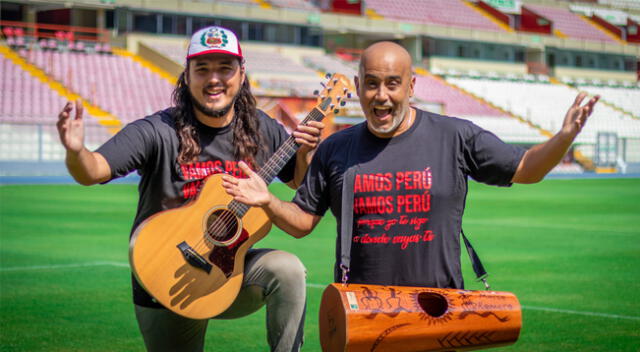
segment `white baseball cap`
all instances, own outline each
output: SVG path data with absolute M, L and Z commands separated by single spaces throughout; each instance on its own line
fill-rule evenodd
M 210 26 L 199 30 L 193 34 L 188 48 L 187 59 L 189 59 L 201 55 L 213 53 L 220 53 L 232 55 L 242 59 L 243 57 L 239 42 L 235 34 L 230 30 L 226 28 L 215 26 Z

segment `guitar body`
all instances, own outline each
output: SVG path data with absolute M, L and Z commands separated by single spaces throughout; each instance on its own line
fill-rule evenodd
M 267 234 L 271 227 L 271 223 L 262 209 L 253 207 L 248 209 L 242 217 L 238 218 L 228 207 L 233 199 L 222 189 L 222 174 L 217 174 L 208 177 L 203 183 L 200 193 L 195 200 L 182 207 L 161 212 L 149 218 L 139 225 L 131 239 L 129 255 L 132 269 L 139 282 L 159 303 L 176 313 L 192 319 L 205 319 L 213 317 L 225 311 L 234 301 L 241 286 L 243 278 L 245 256 L 249 248 Z

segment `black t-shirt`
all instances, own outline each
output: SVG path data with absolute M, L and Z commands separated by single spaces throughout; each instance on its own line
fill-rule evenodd
M 304 210 L 315 215 L 323 215 L 329 207 L 338 220 L 338 232 L 340 228 L 342 181 L 350 143 L 356 143 L 357 148 L 353 158 L 358 164 L 354 181 L 354 203 L 353 232 L 349 281 L 354 283 L 454 288 L 463 288 L 460 264 L 460 232 L 467 191 L 467 177 L 492 185 L 508 186 L 524 153 L 524 149 L 504 143 L 494 135 L 468 121 L 417 110 L 415 121 L 411 128 L 399 136 L 388 139 L 379 138 L 369 132 L 364 122 L 333 135 L 320 145 L 309 168 L 308 172 L 293 201 Z M 336 242 L 335 281 L 339 280 L 340 238 Z
M 134 171 L 141 175 L 137 213 L 133 224 L 132 231 L 143 221 L 157 212 L 178 207 L 195 198 L 203 179 L 212 174 L 227 173 L 237 177 L 246 177 L 237 166 L 238 160 L 234 157 L 233 122 L 229 125 L 221 128 L 211 128 L 197 121 L 196 127 L 202 151 L 196 161 L 188 164 L 178 164 L 177 159 L 179 151 L 179 143 L 173 115 L 173 107 L 131 123 L 126 126 L 97 150 L 107 161 L 111 169 L 112 175 L 111 179 L 122 177 Z M 280 124 L 269 117 L 262 111 L 258 111 L 259 129 L 263 148 L 256 157 L 257 164 L 262 166 L 289 136 Z M 133 283 L 135 304 L 147 306 L 157 306 L 134 278 Z M 294 156 L 277 176 L 281 181 L 288 182 L 293 179 L 295 164 Z

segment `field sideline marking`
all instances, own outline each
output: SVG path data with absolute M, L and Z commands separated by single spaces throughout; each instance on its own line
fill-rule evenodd
M 637 236 L 638 232 L 637 230 L 616 229 L 605 229 L 588 227 L 575 224 L 560 224 L 548 225 L 539 223 L 535 223 L 519 221 L 522 218 L 506 218 L 504 219 L 487 219 L 463 220 L 464 223 L 468 224 L 485 226 L 488 225 L 496 226 L 496 225 L 508 227 L 525 228 L 547 229 L 560 230 L 565 230 L 569 229 L 574 230 L 579 230 L 585 232 L 600 232 L 615 233 L 616 235 L 629 236 Z
M 542 307 L 523 305 L 522 306 L 523 309 L 536 310 L 552 312 L 571 314 L 600 317 L 632 320 L 636 320 L 640 321 L 640 317 L 628 316 L 614 314 L 600 313 L 592 312 L 576 311 L 572 310 Z
M 108 261 L 99 261 L 95 262 L 70 264 L 58 264 L 48 265 L 26 266 L 14 267 L 0 268 L 0 272 L 26 271 L 31 270 L 48 270 L 53 269 L 76 268 L 100 266 L 129 267 L 129 263 Z M 632 320 L 636 320 L 640 321 L 640 317 L 613 314 L 590 312 L 553 308 L 522 305 L 522 308 L 526 310 L 535 310 L 559 313 L 610 318 Z M 324 289 L 327 285 L 325 284 L 307 283 L 307 287 L 320 289 Z
M 117 262 L 107 261 L 99 261 L 97 262 L 80 263 L 70 264 L 63 264 L 41 265 L 31 266 L 5 267 L 0 268 L 1 272 L 23 271 L 34 270 L 47 270 L 54 269 L 75 268 L 101 266 L 129 267 L 128 263 Z

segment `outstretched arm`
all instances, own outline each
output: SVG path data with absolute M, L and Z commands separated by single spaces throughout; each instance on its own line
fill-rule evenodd
M 551 171 L 562 159 L 571 145 L 586 123 L 588 118 L 591 114 L 595 105 L 599 99 L 598 95 L 591 99 L 583 106 L 580 105 L 588 94 L 581 92 L 576 98 L 573 104 L 567 112 L 561 130 L 550 139 L 527 150 L 520 162 L 518 167 L 512 179 L 512 183 L 535 183 L 541 181 L 547 173 Z
M 238 179 L 228 175 L 223 175 L 223 181 L 222 186 L 229 195 L 233 196 L 235 200 L 251 206 L 254 206 L 263 208 L 273 223 L 280 228 L 294 237 L 299 238 L 307 236 L 315 227 L 322 217 L 308 213 L 300 208 L 297 204 L 280 200 L 268 190 L 267 186 L 263 179 L 249 168 L 244 162 L 240 162 L 239 166 L 244 173 L 249 177 L 245 179 Z
M 74 102 L 67 102 L 58 117 L 57 128 L 61 142 L 66 150 L 66 165 L 72 177 L 79 183 L 83 185 L 91 185 L 106 181 L 110 178 L 111 174 L 110 166 L 101 154 L 95 152 L 91 152 L 84 146 L 84 136 L 83 107 L 79 99 L 75 104 L 75 117 L 71 117 L 74 106 Z

